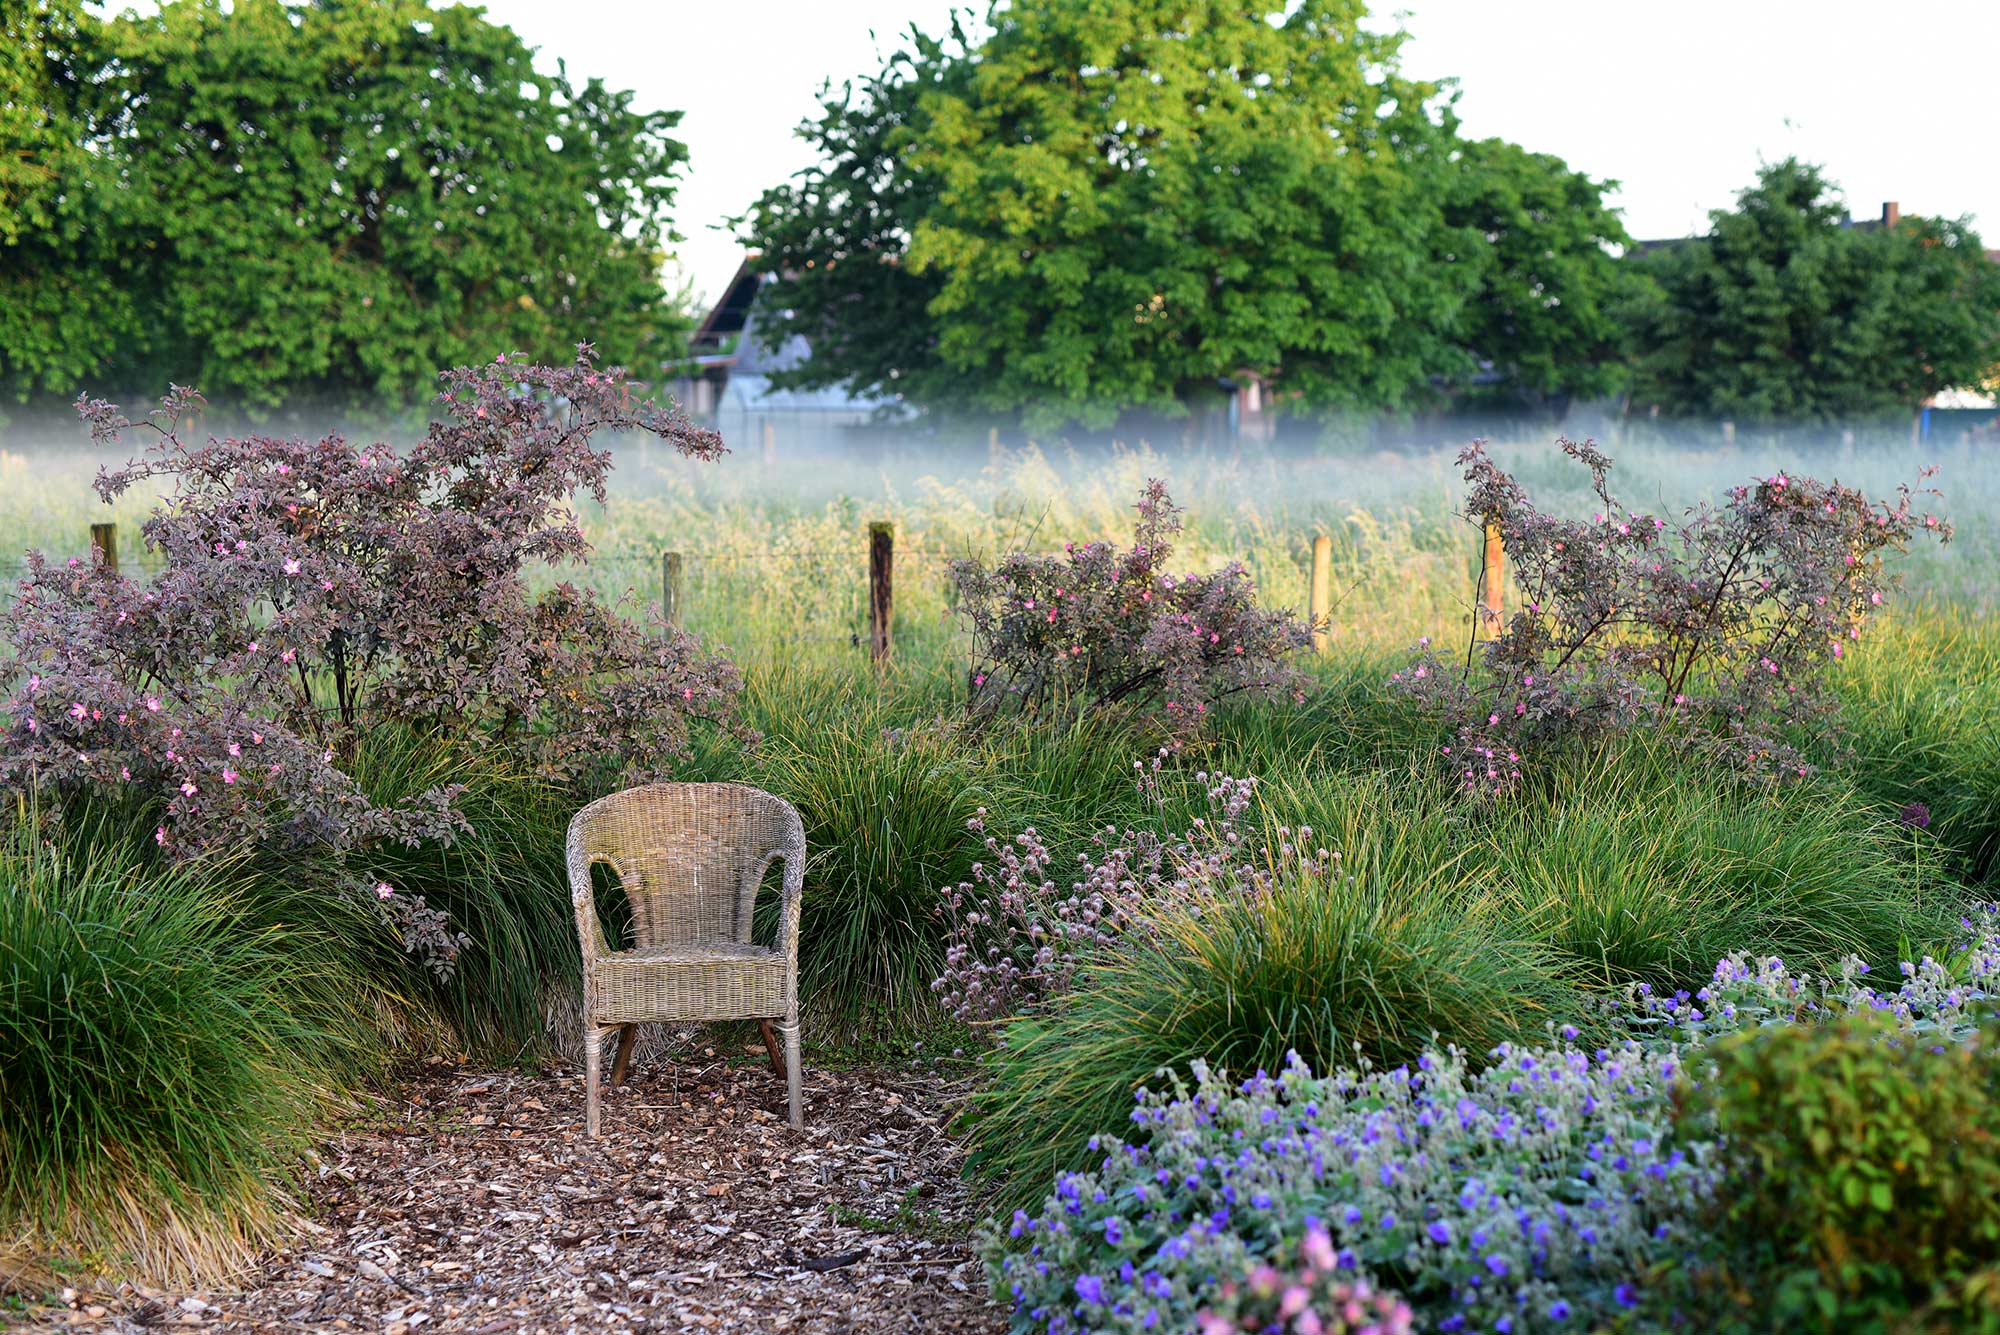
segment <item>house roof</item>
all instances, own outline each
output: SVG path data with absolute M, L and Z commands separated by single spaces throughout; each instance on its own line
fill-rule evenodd
M 724 289 L 722 297 L 707 314 L 690 340 L 696 350 L 719 348 L 729 337 L 742 331 L 762 278 L 752 267 L 758 256 L 750 254 L 740 263 L 738 269 Z
M 1902 207 L 1892 200 L 1883 200 L 1881 218 L 1854 218 L 1851 213 L 1840 216 L 1840 226 L 1851 232 L 1875 232 L 1888 225 L 1893 218 L 1902 218 Z M 1632 242 L 1631 254 L 1645 254 L 1650 250 L 1669 250 L 1703 239 L 1696 236 L 1663 236 L 1647 242 Z M 2000 253 L 1988 249 L 1987 258 L 2000 258 Z
M 876 395 L 855 395 L 842 388 L 776 389 L 770 384 L 773 375 L 803 366 L 811 356 L 810 344 L 802 334 L 789 334 L 776 348 L 766 347 L 759 337 L 759 298 L 766 275 L 753 268 L 757 258 L 754 254 L 745 260 L 693 338 L 696 366 L 719 369 L 725 378 L 718 409 L 760 412 L 830 412 L 871 413 L 894 400 Z M 722 351 L 733 335 L 734 341 L 727 351 Z

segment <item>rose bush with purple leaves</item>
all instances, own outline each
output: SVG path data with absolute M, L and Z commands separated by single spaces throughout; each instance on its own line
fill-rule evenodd
M 1285 658 L 1310 643 L 1310 628 L 1289 614 L 1258 607 L 1254 584 L 1240 561 L 1211 574 L 1170 574 L 1167 565 L 1182 516 L 1157 478 L 1141 495 L 1133 547 L 1121 555 L 1109 543 L 1068 544 L 1062 557 L 1014 553 L 988 569 L 980 560 L 962 559 L 951 567 L 958 614 L 973 634 L 975 663 L 969 682 L 975 711 L 1007 707 L 1039 711 L 1068 707 L 1097 708 L 1123 703 L 1158 712 L 1166 735 L 1177 744 L 1202 733 L 1220 702 L 1241 695 L 1302 698 L 1302 676 Z
M 1724 506 L 1698 505 L 1676 522 L 1623 507 L 1608 487 L 1611 460 L 1592 444 L 1563 440 L 1560 449 L 1589 470 L 1600 508 L 1588 521 L 1547 515 L 1476 441 L 1458 457 L 1470 486 L 1465 517 L 1501 536 L 1520 604 L 1489 643 L 1470 642 L 1462 663 L 1448 664 L 1427 640 L 1393 682 L 1453 730 L 1447 762 L 1468 791 L 1503 794 L 1520 783 L 1525 755 L 1570 741 L 1648 724 L 1746 773 L 1766 778 L 1802 777 L 1811 771 L 1798 743 L 1804 731 L 1831 729 L 1836 705 L 1823 668 L 1844 656 L 1895 585 L 1884 560 L 1922 535 L 1950 541 L 1951 525 L 1916 508 L 1916 494 L 1906 485 L 1894 505 L 1874 503 L 1854 488 L 1781 474 L 1732 490 Z
M 407 452 L 342 438 L 184 440 L 181 426 L 200 398 L 176 388 L 144 426 L 157 435 L 145 457 L 98 479 L 107 502 L 143 481 L 173 484 L 143 530 L 165 567 L 148 581 L 75 559 L 60 565 L 32 552 L 15 600 L 0 615 L 17 664 L 0 745 L 0 783 L 56 796 L 94 791 L 152 802 L 159 812 L 152 838 L 176 858 L 251 844 L 330 856 L 350 886 L 397 920 L 415 944 L 447 959 L 459 942 L 434 914 L 346 861 L 377 841 L 449 840 L 463 828 L 448 785 L 391 809 L 373 805 L 348 770 L 364 734 L 399 726 L 506 753 L 539 778 L 583 792 L 662 773 L 700 723 L 733 729 L 738 673 L 682 632 L 644 628 L 568 583 L 534 597 L 526 579 L 533 566 L 588 557 L 568 500 L 579 490 L 603 499 L 610 454 L 591 445 L 598 432 L 649 431 L 695 459 L 720 455 L 720 437 L 633 396 L 622 371 L 597 369 L 587 344 L 569 368 L 494 363 L 446 372 L 434 424 Z M 78 403 L 100 442 L 119 441 L 135 424 L 99 400 Z

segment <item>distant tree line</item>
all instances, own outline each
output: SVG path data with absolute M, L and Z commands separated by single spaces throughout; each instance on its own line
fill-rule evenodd
M 12 399 L 95 391 L 154 393 L 177 381 L 254 408 L 298 396 L 402 406 L 428 395 L 436 369 L 516 350 L 561 364 L 577 339 L 592 339 L 605 361 L 654 366 L 677 350 L 687 322 L 662 290 L 661 265 L 673 237 L 669 212 L 685 147 L 668 135 L 679 114 L 635 112 L 630 94 L 536 70 L 521 39 L 472 8 L 390 0 L 166 0 L 153 15 L 96 18 L 76 0 L 16 0 L 0 10 L 0 392 Z
M 1620 392 L 1669 414 L 1806 421 L 1905 412 L 1942 386 L 1981 382 L 2000 361 L 2000 275 L 1967 225 L 1912 217 L 1893 229 L 1851 230 L 1818 171 L 1791 161 L 1772 165 L 1703 238 L 1636 254 L 1600 182 L 1511 143 L 1462 137 L 1449 88 L 1406 78 L 1397 60 L 1403 37 L 1365 29 L 1359 0 L 1313 0 L 1287 9 L 1222 0 L 1014 0 L 993 9 L 985 35 L 912 33 L 877 72 L 837 88 L 799 132 L 820 152 L 817 166 L 765 194 L 741 225 L 772 276 L 766 337 L 806 336 L 814 357 L 785 380 L 898 394 L 925 406 L 1103 426 L 1131 409 L 1181 411 L 1245 371 L 1270 379 L 1294 411 L 1549 403 Z
M 1946 387 L 1977 387 L 2000 373 L 2000 271 L 1966 222 L 1912 216 L 1873 227 L 1850 227 L 1835 192 L 1817 168 L 1789 158 L 1764 169 L 1732 210 L 1713 211 L 1707 235 L 1640 253 L 1631 261 L 1648 280 L 1645 299 L 1626 318 L 1633 351 L 1632 399 L 1674 413 L 1759 422 L 1857 420 L 1906 412 Z
M 894 395 L 925 409 L 1103 428 L 1132 413 L 1176 415 L 1218 407 L 1226 378 L 1262 377 L 1285 413 L 1528 407 L 1621 396 L 1637 410 L 1746 421 L 1851 419 L 1904 413 L 1941 387 L 1985 382 L 2000 359 L 2000 274 L 1965 223 L 1910 217 L 1893 227 L 1853 228 L 1818 170 L 1791 160 L 1773 165 L 1699 239 L 1638 248 L 1604 197 L 1614 186 L 1510 142 L 1462 135 L 1451 87 L 1404 74 L 1401 34 L 1365 26 L 1362 1 L 1009 0 L 935 37 L 913 29 L 877 70 L 830 90 L 799 132 L 818 152 L 816 165 L 764 193 L 737 225 L 771 279 L 759 301 L 765 339 L 804 335 L 813 355 L 780 383 Z M 684 147 L 669 135 L 679 113 L 634 111 L 631 94 L 537 70 L 519 37 L 464 6 L 393 0 L 164 0 L 156 14 L 98 19 L 77 0 L 22 0 L 0 8 L 0 394 L 12 399 L 190 383 L 248 408 L 301 397 L 398 406 L 423 397 L 434 368 L 516 350 L 553 362 L 584 338 L 608 361 L 655 368 L 681 354 L 689 318 L 660 283 Z

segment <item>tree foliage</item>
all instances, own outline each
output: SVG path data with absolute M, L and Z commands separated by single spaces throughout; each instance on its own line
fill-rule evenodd
M 683 146 L 668 135 L 679 113 L 635 111 L 630 94 L 534 69 L 531 49 L 475 8 L 413 0 L 169 0 L 155 13 L 95 20 L 66 0 L 39 0 L 26 14 L 9 18 L 0 71 L 9 104 L 46 108 L 41 114 L 6 113 L 0 175 L 0 384 L 17 397 L 94 386 L 201 382 L 213 394 L 265 406 L 295 394 L 398 405 L 420 401 L 435 366 L 480 361 L 511 347 L 553 361 L 586 329 L 611 362 L 642 364 L 671 354 L 682 324 L 658 281 Z
M 68 394 L 146 336 L 132 279 L 146 252 L 129 226 L 128 193 L 103 155 L 88 150 L 87 85 L 99 67 L 101 26 L 84 15 L 78 0 L 33 0 L 0 10 L 0 391 L 22 399 L 38 391 Z
M 1446 89 L 1404 76 L 1397 61 L 1402 36 L 1365 30 L 1359 0 L 1317 0 L 1298 7 L 1130 0 L 1091 6 L 1020 0 L 991 9 L 986 36 L 912 34 L 877 74 L 843 86 L 799 132 L 822 154 L 819 165 L 763 195 L 744 228 L 772 275 L 770 337 L 807 336 L 815 355 L 792 381 L 902 394 L 926 405 L 1104 425 L 1129 408 L 1177 414 L 1226 376 L 1249 370 L 1276 379 L 1287 402 L 1303 407 L 1412 405 L 1469 382 L 1487 361 L 1534 394 L 1601 387 L 1602 290 L 1626 281 L 1602 243 L 1625 239 L 1595 184 L 1545 156 L 1460 140 Z
M 1908 412 L 1944 387 L 1982 383 L 2000 360 L 2000 272 L 1967 222 L 1906 216 L 1893 227 L 1853 227 L 1833 187 L 1817 167 L 1788 158 L 1765 168 L 1733 209 L 1714 211 L 1707 236 L 1642 253 L 1636 262 L 1657 284 L 1655 299 L 1636 315 L 1641 351 L 1633 399 L 1675 414 L 1757 421 L 1839 421 Z
M 1551 155 L 1534 153 L 1502 139 L 1465 143 L 1444 204 L 1444 219 L 1455 235 L 1472 233 L 1465 257 L 1481 277 L 1477 294 L 1464 306 L 1459 337 L 1488 370 L 1489 396 L 1528 402 L 1607 395 L 1623 383 L 1628 343 L 1620 313 L 1647 290 L 1644 277 L 1615 259 L 1610 248 L 1630 242 L 1616 213 L 1602 198 L 1611 183 L 1594 181 Z

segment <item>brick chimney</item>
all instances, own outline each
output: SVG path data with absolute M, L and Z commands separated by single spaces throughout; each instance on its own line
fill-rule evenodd
M 1885 228 L 1894 228 L 1900 220 L 1900 206 L 1898 202 L 1892 201 L 1885 201 L 1882 206 L 1881 222 Z

